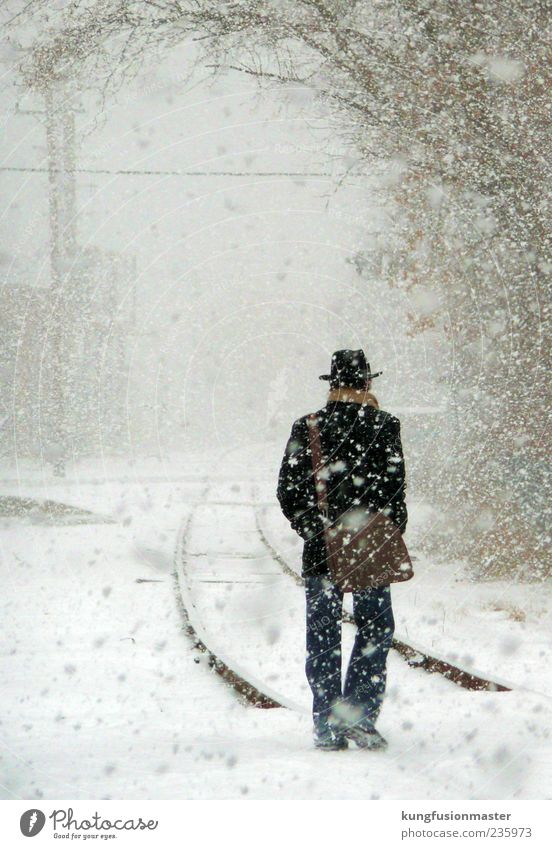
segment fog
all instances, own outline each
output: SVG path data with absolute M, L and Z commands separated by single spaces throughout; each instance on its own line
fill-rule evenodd
M 265 442 L 283 446 L 293 419 L 325 403 L 326 386 L 317 376 L 328 369 L 332 351 L 341 347 L 364 347 L 373 369 L 385 372 L 373 385 L 382 407 L 403 413 L 407 430 L 412 408 L 429 407 L 433 432 L 446 399 L 447 370 L 454 364 L 450 345 L 442 331 L 413 335 L 410 322 L 424 313 L 424 301 L 380 280 L 378 244 L 389 221 L 380 190 L 393 176 L 388 162 L 368 169 L 342 139 L 330 133 L 323 108 L 303 86 L 260 88 L 244 75 L 231 71 L 214 81 L 200 66 L 190 80 L 185 78 L 177 54 L 145 70 L 110 100 L 83 94 L 66 105 L 75 118 L 74 153 L 74 241 L 63 282 L 64 292 L 76 298 L 76 308 L 67 320 L 63 406 L 50 401 L 48 347 L 55 319 L 55 305 L 36 333 L 25 336 L 28 309 L 18 315 L 18 359 L 9 351 L 2 371 L 6 460 L 29 455 L 49 460 L 61 451 L 52 432 L 63 408 L 72 456 L 116 455 L 169 457 L 175 452 L 212 447 L 230 448 Z M 3 93 L 7 131 L 4 142 L 5 163 L 25 170 L 4 173 L 4 213 L 1 232 L 4 289 L 49 291 L 51 279 L 49 184 L 44 102 L 23 87 L 7 85 Z M 21 378 L 21 338 L 35 349 L 31 357 L 42 377 L 31 394 Z M 432 446 L 415 426 L 407 448 L 414 466 Z M 355 258 L 373 250 L 373 264 L 360 270 Z M 20 416 L 13 415 L 15 393 Z

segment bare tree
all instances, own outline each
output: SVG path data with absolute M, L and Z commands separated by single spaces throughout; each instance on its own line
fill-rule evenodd
M 451 381 L 457 401 L 458 437 L 439 488 L 442 501 L 453 505 L 457 522 L 447 540 L 448 549 L 471 554 L 481 574 L 545 575 L 548 541 L 545 531 L 549 490 L 545 415 L 549 406 L 550 340 L 549 278 L 552 267 L 549 166 L 551 87 L 550 0 L 470 0 L 462 4 L 451 0 L 233 0 L 75 0 L 58 17 L 50 12 L 49 27 L 34 45 L 23 68 L 29 84 L 47 86 L 60 77 L 101 80 L 108 91 L 136 69 L 146 53 L 192 41 L 204 51 L 204 63 L 218 68 L 231 66 L 261 79 L 307 83 L 332 105 L 336 131 L 347 135 L 367 161 L 394 159 L 396 180 L 386 191 L 400 213 L 384 250 L 389 283 L 435 294 L 435 308 L 412 318 L 414 331 L 441 322 L 453 340 L 457 356 Z M 44 12 L 45 0 L 29 0 L 23 11 L 28 16 Z

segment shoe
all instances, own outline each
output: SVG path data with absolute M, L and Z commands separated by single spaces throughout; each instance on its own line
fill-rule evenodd
M 385 750 L 388 746 L 388 742 L 379 732 L 374 725 L 365 721 L 361 724 L 351 727 L 344 731 L 344 735 L 351 740 L 360 748 L 374 750 Z
M 314 721 L 314 744 L 315 748 L 327 751 L 338 751 L 348 749 L 348 743 L 345 734 L 333 728 L 327 719 L 320 719 Z

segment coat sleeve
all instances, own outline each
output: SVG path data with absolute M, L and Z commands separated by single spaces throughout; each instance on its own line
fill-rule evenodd
M 293 424 L 280 467 L 277 490 L 277 495 L 282 511 L 294 530 L 305 540 L 310 540 L 323 533 L 324 527 L 322 517 L 318 510 L 312 470 L 312 463 L 306 424 L 300 419 Z
M 382 435 L 387 466 L 384 474 L 386 498 L 387 502 L 386 506 L 393 521 L 399 526 L 401 533 L 405 533 L 408 517 L 405 498 L 406 484 L 405 465 L 400 432 L 400 422 L 396 417 L 391 417 L 382 430 Z

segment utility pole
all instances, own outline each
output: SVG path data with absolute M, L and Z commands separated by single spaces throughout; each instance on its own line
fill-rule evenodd
M 68 99 L 62 81 L 54 81 L 44 91 L 46 110 L 46 128 L 48 159 L 50 240 L 50 264 L 51 276 L 48 324 L 51 347 L 48 400 L 51 405 L 47 415 L 50 433 L 53 444 L 52 459 L 55 475 L 65 476 L 65 466 L 69 452 L 69 426 L 67 408 L 67 394 L 69 387 L 71 347 L 69 339 L 71 317 L 70 308 L 74 294 L 74 270 L 76 235 L 75 216 L 75 135 L 74 108 Z

